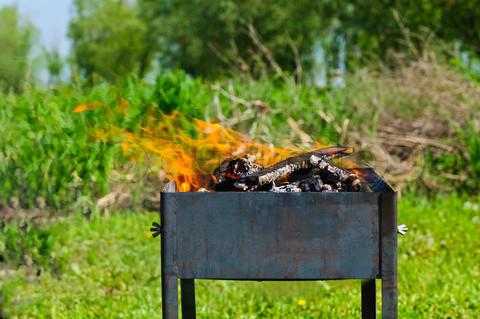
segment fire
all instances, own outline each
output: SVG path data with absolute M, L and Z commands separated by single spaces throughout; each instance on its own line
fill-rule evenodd
M 174 180 L 177 186 L 177 190 L 183 192 L 194 191 L 207 186 L 210 178 L 210 174 L 225 158 L 250 154 L 256 157 L 261 164 L 269 165 L 300 152 L 300 149 L 292 147 L 282 148 L 252 140 L 243 134 L 215 123 L 211 123 L 197 119 L 191 117 L 190 130 L 184 129 L 185 123 L 185 117 L 177 111 L 169 115 L 149 115 L 145 126 L 141 128 L 140 135 L 125 131 L 120 131 L 124 152 L 128 154 L 132 149 L 155 155 L 165 173 L 167 179 Z
M 73 111 L 74 113 L 78 113 L 83 112 L 89 110 L 95 110 L 99 108 L 100 107 L 100 103 L 94 102 L 89 102 L 89 103 L 81 105 L 78 105 Z
M 120 139 L 120 145 L 124 155 L 134 160 L 141 156 L 148 155 L 149 159 L 157 162 L 164 172 L 166 179 L 176 181 L 177 191 L 184 192 L 195 191 L 203 187 L 207 187 L 211 172 L 226 158 L 249 154 L 255 156 L 260 164 L 267 166 L 306 150 L 295 147 L 277 147 L 271 144 L 254 141 L 244 134 L 217 124 L 194 118 L 190 118 L 177 112 L 167 115 L 152 111 L 147 117 L 142 127 L 136 132 L 129 131 L 112 125 L 110 135 L 103 132 L 95 134 L 99 136 L 111 135 L 113 139 Z M 73 112 L 81 112 L 93 109 L 79 106 Z M 126 108 L 124 99 L 122 103 L 120 111 L 124 112 Z M 317 149 L 324 146 L 318 143 L 311 149 Z

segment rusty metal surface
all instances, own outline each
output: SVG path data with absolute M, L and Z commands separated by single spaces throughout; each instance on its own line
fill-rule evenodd
M 166 241 L 162 244 L 163 268 L 165 274 L 180 278 L 290 280 L 366 278 L 376 278 L 379 274 L 379 245 L 379 193 L 162 193 L 162 241 Z

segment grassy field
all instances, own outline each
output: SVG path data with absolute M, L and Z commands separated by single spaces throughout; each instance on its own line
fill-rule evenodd
M 22 231 L 13 225 L 6 226 L 0 237 L 0 249 L 14 251 L 23 258 L 15 262 L 20 267 L 13 267 L 14 260 L 1 270 L 1 312 L 5 318 L 160 318 L 161 290 L 159 255 L 159 240 L 151 238 L 147 230 L 151 222 L 159 219 L 153 214 L 124 211 L 105 216 L 93 216 L 87 222 L 82 215 L 74 214 L 51 225 Z M 478 207 L 459 196 L 451 195 L 429 200 L 408 195 L 399 200 L 399 222 L 408 224 L 410 230 L 407 236 L 399 238 L 399 318 L 477 318 L 480 314 L 480 248 L 480 214 Z M 214 281 L 199 281 L 197 285 L 197 310 L 200 318 L 360 318 L 360 284 L 356 281 L 334 282 L 271 283 Z

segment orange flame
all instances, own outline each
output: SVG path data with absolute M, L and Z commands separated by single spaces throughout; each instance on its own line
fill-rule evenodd
M 78 113 L 90 110 L 95 110 L 99 108 L 100 107 L 100 103 L 96 102 L 89 102 L 89 103 L 81 105 L 76 106 L 73 111 L 74 113 Z
M 215 123 L 211 123 L 193 118 L 189 118 L 177 112 L 167 115 L 152 112 L 147 117 L 144 124 L 137 133 L 112 126 L 110 134 L 114 137 L 120 137 L 120 144 L 123 154 L 135 160 L 140 153 L 151 155 L 158 161 L 167 179 L 175 181 L 178 191 L 183 192 L 195 191 L 203 187 L 207 187 L 211 172 L 225 159 L 250 154 L 257 158 L 256 162 L 265 166 L 267 166 L 303 151 L 299 148 L 293 147 L 280 148 L 273 145 L 252 140 L 245 135 L 232 129 L 227 128 Z M 121 112 L 126 109 L 125 100 L 121 100 L 122 105 Z M 311 149 L 317 149 L 324 146 L 318 143 Z M 105 132 L 96 136 L 105 136 Z M 81 109 L 79 105 L 75 110 Z
M 197 119 L 191 119 L 192 133 L 185 129 L 181 122 L 186 120 L 179 113 L 175 112 L 170 115 L 149 116 L 146 125 L 141 128 L 140 134 L 136 134 L 126 131 L 119 131 L 122 138 L 122 147 L 127 154 L 132 149 L 140 150 L 146 153 L 157 155 L 166 176 L 169 180 L 174 180 L 177 186 L 177 190 L 182 192 L 193 191 L 206 186 L 211 172 L 226 158 L 249 154 L 255 156 L 262 165 L 269 165 L 301 151 L 300 149 L 291 147 L 287 148 L 281 148 L 251 140 L 245 135 L 233 130 L 214 123 L 210 123 Z

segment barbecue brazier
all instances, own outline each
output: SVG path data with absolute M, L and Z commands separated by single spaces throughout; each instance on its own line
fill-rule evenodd
M 347 193 L 283 193 L 261 192 L 161 192 L 161 205 L 162 311 L 164 319 L 178 318 L 178 278 L 181 284 L 181 307 L 184 318 L 195 318 L 195 298 L 194 279 L 251 280 L 308 280 L 363 279 L 361 289 L 362 318 L 376 318 L 376 279 L 382 279 L 382 318 L 397 318 L 397 249 L 396 194 L 392 192 L 378 193 L 367 192 Z

